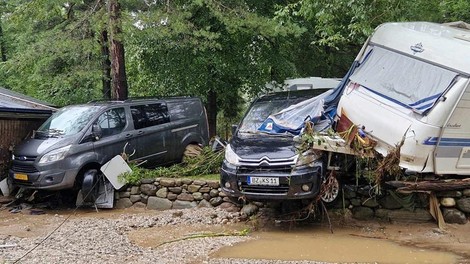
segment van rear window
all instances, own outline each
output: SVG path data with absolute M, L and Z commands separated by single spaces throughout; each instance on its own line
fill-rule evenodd
M 163 103 L 158 103 L 154 104 L 150 104 L 131 106 L 131 110 L 134 126 L 135 129 L 139 129 L 149 127 L 166 123 L 170 122 L 167 106 Z

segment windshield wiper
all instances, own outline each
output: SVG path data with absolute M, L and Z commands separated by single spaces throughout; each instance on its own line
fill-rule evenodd
M 266 134 L 271 136 L 282 137 L 291 137 L 294 135 L 287 133 L 270 133 L 266 131 L 261 130 L 257 130 L 255 131 L 239 131 L 239 133 L 252 134 Z
M 36 134 L 40 134 L 41 136 L 50 137 L 58 137 L 65 134 L 64 133 L 63 130 L 53 128 L 46 130 L 40 130 L 36 131 Z

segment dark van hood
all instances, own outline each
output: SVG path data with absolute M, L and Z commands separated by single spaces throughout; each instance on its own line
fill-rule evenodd
M 13 153 L 17 156 L 37 156 L 42 155 L 51 150 L 59 148 L 67 145 L 72 143 L 75 137 L 69 138 L 64 138 L 58 137 L 60 138 L 52 138 L 40 139 L 30 138 L 22 142 L 16 146 Z
M 237 136 L 233 137 L 230 143 L 232 150 L 242 159 L 260 159 L 265 156 L 271 159 L 279 159 L 290 158 L 296 154 L 296 147 L 295 149 L 293 138 L 288 136 L 275 136 L 267 134 L 255 134 L 253 135 L 247 134 L 247 136 L 243 135 L 237 134 Z

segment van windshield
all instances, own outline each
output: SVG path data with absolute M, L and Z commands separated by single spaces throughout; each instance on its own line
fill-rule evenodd
M 284 93 L 266 96 L 261 98 L 254 102 L 240 125 L 239 132 L 244 133 L 260 133 L 259 129 L 265 120 L 271 115 L 277 113 L 286 108 L 290 106 L 301 102 L 309 99 L 328 90 L 329 89 L 316 89 L 314 90 L 305 91 L 290 94 Z
M 52 115 L 49 119 L 44 122 L 36 132 L 36 137 L 49 137 L 70 136 L 76 134 L 82 130 L 91 120 L 100 107 L 96 106 L 68 106 L 61 109 Z

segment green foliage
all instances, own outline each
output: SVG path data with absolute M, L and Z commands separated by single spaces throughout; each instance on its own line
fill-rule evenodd
M 131 164 L 132 172 L 122 175 L 122 179 L 126 182 L 134 185 L 140 182 L 141 179 L 162 177 L 169 178 L 176 178 L 193 177 L 214 179 L 214 174 L 219 175 L 220 169 L 224 156 L 224 151 L 213 152 L 210 147 L 204 147 L 201 154 L 195 157 L 191 157 L 185 158 L 185 162 L 167 167 L 160 167 L 153 169 L 147 169 Z
M 299 73 L 304 76 L 342 77 L 365 41 L 377 26 L 385 22 L 404 21 L 418 21 L 445 22 L 441 1 L 435 0 L 417 0 L 413 1 L 399 0 L 301 0 L 279 7 L 276 18 L 288 21 L 295 21 L 307 29 L 300 39 L 294 39 L 299 47 L 297 53 L 293 53 L 295 64 Z M 463 6 L 462 2 L 468 2 L 464 0 L 448 0 L 448 2 Z M 454 11 L 459 9 L 453 7 Z
M 123 10 L 123 33 L 117 37 L 124 42 L 126 53 L 126 64 L 130 96 L 196 95 L 206 100 L 210 91 L 217 95 L 217 109 L 228 123 L 237 123 L 244 96 L 254 96 L 265 88 L 265 83 L 275 81 L 280 83 L 287 78 L 312 76 L 333 77 L 342 77 L 348 68 L 363 43 L 377 25 L 385 22 L 417 20 L 439 22 L 462 20 L 469 22 L 470 1 L 464 0 L 371 0 L 311 0 L 293 1 L 277 0 L 243 1 L 187 0 L 165 1 L 143 1 L 119 0 Z M 100 39 L 101 34 L 108 26 L 108 18 L 105 1 L 83 0 L 10 0 L 0 2 L 0 25 L 4 34 L 0 38 L 0 45 L 6 52 L 7 62 L 0 62 L 0 85 L 50 102 L 59 106 L 102 98 L 102 57 Z
M 149 8 L 148 12 L 138 14 L 137 19 L 142 23 L 142 30 L 133 33 L 134 38 L 128 44 L 128 56 L 132 58 L 129 63 L 129 79 L 134 85 L 131 93 L 136 95 L 147 94 L 157 95 L 176 94 L 185 94 L 198 95 L 206 99 L 209 89 L 217 94 L 217 105 L 227 118 L 235 118 L 242 103 L 240 93 L 257 94 L 267 82 L 274 80 L 280 81 L 295 73 L 295 67 L 290 61 L 289 55 L 286 51 L 290 39 L 299 35 L 303 30 L 294 24 L 284 25 L 271 18 L 274 11 L 270 9 L 254 10 L 244 2 L 232 1 L 221 3 L 209 0 L 200 1 L 175 1 L 168 4 L 157 3 Z M 262 1 L 266 6 L 273 7 L 271 1 Z
M 470 1 L 466 0 L 443 0 L 445 1 L 440 1 L 440 7 L 442 14 L 443 12 L 443 17 L 446 22 L 455 21 L 463 21 L 469 23 L 470 23 L 470 13 L 467 11 L 470 10 Z
M 100 95 L 97 87 L 101 80 L 100 69 L 100 57 L 99 48 L 96 44 L 94 25 L 95 21 L 90 10 L 94 4 L 87 4 L 82 1 L 43 1 L 25 2 L 18 1 L 14 9 L 5 16 L 3 22 L 5 33 L 8 37 L 7 51 L 10 59 L 0 65 L 0 70 L 3 74 L 0 78 L 0 85 L 12 88 L 12 89 L 50 102 L 60 106 L 72 103 L 82 102 L 94 99 Z

